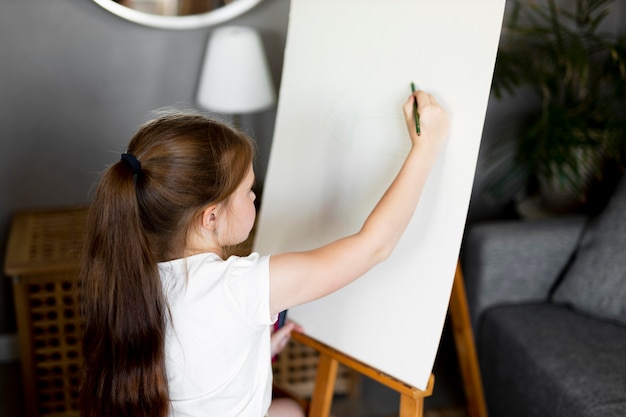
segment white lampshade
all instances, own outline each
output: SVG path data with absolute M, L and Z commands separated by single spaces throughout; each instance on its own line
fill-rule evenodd
M 229 26 L 214 30 L 207 45 L 207 50 L 199 83 L 197 99 L 199 106 L 210 111 L 227 114 L 240 114 L 261 111 L 272 107 L 276 100 L 276 94 L 261 39 L 257 31 L 249 27 Z

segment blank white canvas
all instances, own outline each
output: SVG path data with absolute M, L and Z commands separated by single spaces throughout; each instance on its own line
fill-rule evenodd
M 410 93 L 410 82 L 433 94 L 451 116 L 450 137 L 432 171 L 414 217 L 391 257 L 355 282 L 328 297 L 289 310 L 289 318 L 302 324 L 307 334 L 418 389 L 425 389 L 433 366 L 446 313 L 465 222 L 496 55 L 505 0 L 292 0 L 275 132 L 258 223 L 255 251 L 266 254 L 314 248 L 359 230 L 363 222 L 397 172 L 410 146 L 401 108 Z

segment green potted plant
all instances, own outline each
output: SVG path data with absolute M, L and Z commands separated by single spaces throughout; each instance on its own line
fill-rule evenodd
M 540 2 L 513 0 L 504 26 L 497 59 L 492 89 L 496 97 L 522 92 L 533 97 L 537 104 L 533 109 L 521 111 L 515 115 L 515 123 L 507 125 L 504 139 L 495 144 L 499 152 L 506 146 L 514 146 L 511 168 L 491 185 L 490 189 L 495 193 L 513 184 L 521 184 L 523 195 L 541 201 L 542 206 L 554 211 L 570 211 L 588 205 L 591 185 L 604 181 L 608 167 L 623 171 L 626 164 L 626 33 L 614 34 L 600 32 L 601 24 L 609 14 L 612 0 L 582 0 L 562 2 L 560 7 L 552 0 Z

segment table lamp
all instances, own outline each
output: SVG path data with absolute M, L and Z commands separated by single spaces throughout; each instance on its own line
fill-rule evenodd
M 197 102 L 200 107 L 213 112 L 232 115 L 233 127 L 240 128 L 240 114 L 262 111 L 270 108 L 276 103 L 276 95 L 268 64 L 265 55 L 262 41 L 257 31 L 248 27 L 234 26 L 220 27 L 214 30 L 208 43 L 198 89 Z

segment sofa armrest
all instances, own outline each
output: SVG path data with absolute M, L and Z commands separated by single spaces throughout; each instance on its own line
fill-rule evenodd
M 476 330 L 481 315 L 486 309 L 500 304 L 547 301 L 551 289 L 575 252 L 586 218 L 579 216 L 520 221 L 505 221 L 476 224 L 468 228 L 461 253 L 461 259 L 472 324 Z

